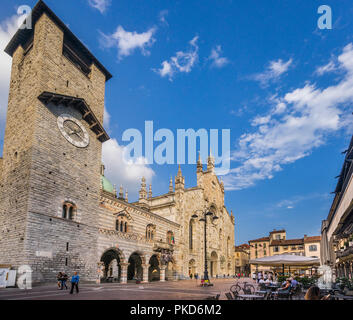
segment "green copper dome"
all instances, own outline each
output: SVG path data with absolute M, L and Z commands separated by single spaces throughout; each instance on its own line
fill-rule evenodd
M 101 181 L 102 189 L 108 192 L 113 193 L 114 193 L 114 187 L 113 185 L 105 176 L 101 175 Z

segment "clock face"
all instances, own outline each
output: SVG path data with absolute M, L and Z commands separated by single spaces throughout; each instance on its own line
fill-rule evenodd
M 87 131 L 83 125 L 77 119 L 70 115 L 66 114 L 63 114 L 58 117 L 57 122 L 59 130 L 62 134 L 67 140 L 69 142 L 75 146 L 80 148 L 84 148 L 88 146 L 89 142 L 89 135 Z

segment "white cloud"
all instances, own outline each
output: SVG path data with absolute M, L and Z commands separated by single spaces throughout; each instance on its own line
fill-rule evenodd
M 142 157 L 137 159 L 136 161 L 127 161 L 125 156 L 126 148 L 119 145 L 116 139 L 110 139 L 103 144 L 102 153 L 102 158 L 106 169 L 105 171 L 105 175 L 110 181 L 118 186 L 123 185 L 125 189 L 129 189 L 129 194 L 136 194 L 139 188 L 141 180 L 143 176 L 148 180 L 146 181 L 151 181 L 155 173 L 146 163 L 146 159 Z
M 175 73 L 180 72 L 189 73 L 192 69 L 198 60 L 198 49 L 199 49 L 197 44 L 198 36 L 195 36 L 189 43 L 191 47 L 189 51 L 183 52 L 185 51 L 178 51 L 175 56 L 171 57 L 169 61 L 166 60 L 161 63 L 162 67 L 159 69 L 152 69 L 162 77 L 168 76 L 171 81 Z
M 314 193 L 310 194 L 300 195 L 294 196 L 289 199 L 282 200 L 275 204 L 273 208 L 283 208 L 292 209 L 297 205 L 303 202 L 310 201 L 317 199 L 325 200 L 330 198 L 329 194 Z
M 168 10 L 162 10 L 159 14 L 159 19 L 161 23 L 168 26 L 169 25 L 166 19 L 166 17 L 168 14 Z
M 110 6 L 111 2 L 110 0 L 88 0 L 89 5 L 94 8 L 98 10 L 103 14 L 107 9 Z
M 263 86 L 267 86 L 270 81 L 274 81 L 279 79 L 281 75 L 288 71 L 289 68 L 293 61 L 294 60 L 290 59 L 286 62 L 285 63 L 282 59 L 278 59 L 280 60 L 270 62 L 268 67 L 267 68 L 263 73 L 259 73 L 252 76 L 250 77 L 253 79 L 260 82 Z
M 318 67 L 315 72 L 316 73 L 319 75 L 323 75 L 323 74 L 331 72 L 335 70 L 336 70 L 336 66 L 334 62 L 331 60 L 330 62 L 323 66 Z
M 9 87 L 11 71 L 11 67 L 12 59 L 4 50 L 21 23 L 25 18 L 25 16 L 12 15 L 13 16 L 4 20 L 0 23 L 0 80 L 0 129 L 5 127 L 8 98 Z M 0 136 L 4 134 L 1 129 Z
M 153 28 L 141 33 L 126 31 L 120 24 L 117 28 L 116 32 L 111 35 L 102 34 L 101 45 L 108 48 L 117 47 L 118 51 L 118 58 L 121 59 L 124 57 L 131 55 L 136 49 L 140 49 L 143 55 L 149 55 L 148 47 L 151 47 L 155 40 L 153 36 L 155 29 Z
M 228 189 L 233 190 L 250 187 L 258 181 L 272 178 L 276 172 L 282 170 L 282 166 L 307 156 L 316 148 L 324 144 L 327 135 L 342 129 L 352 128 L 352 119 L 350 114 L 349 105 L 353 103 L 353 45 L 349 44 L 343 50 L 342 54 L 338 58 L 339 67 L 345 72 L 342 78 L 337 84 L 320 89 L 313 84 L 308 83 L 303 87 L 287 93 L 281 98 L 272 99 L 276 105 L 266 116 L 254 118 L 267 120 L 265 121 L 255 120 L 251 123 L 258 129 L 253 132 L 243 134 L 238 141 L 238 148 L 232 155 L 232 160 L 241 163 L 238 167 L 231 169 L 231 173 L 224 178 L 225 185 Z M 273 112 L 279 108 L 278 103 L 281 103 L 281 112 Z
M 211 50 L 211 53 L 208 59 L 212 61 L 211 66 L 219 68 L 221 68 L 227 64 L 229 63 L 229 61 L 226 57 L 222 57 L 221 55 L 222 53 L 222 49 L 220 45 L 217 45 L 216 47 Z
M 103 122 L 103 124 L 106 130 L 109 131 L 110 131 L 110 122 L 111 116 L 109 112 L 107 111 L 106 107 L 104 107 Z

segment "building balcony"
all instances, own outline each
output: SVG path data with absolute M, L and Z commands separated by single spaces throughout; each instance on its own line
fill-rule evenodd
M 154 241 L 153 250 L 159 252 L 163 250 L 167 250 L 172 251 L 174 250 L 174 246 L 175 245 L 171 244 L 161 241 Z
M 351 255 L 353 256 L 353 247 L 349 247 L 344 250 L 342 251 L 336 251 L 336 257 L 339 258 L 343 258 L 348 256 Z

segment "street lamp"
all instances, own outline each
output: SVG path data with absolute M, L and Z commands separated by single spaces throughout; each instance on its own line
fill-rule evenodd
M 212 216 L 212 219 L 213 221 L 218 219 L 218 217 L 214 215 L 215 214 L 207 210 L 204 212 L 200 210 L 197 210 L 201 212 L 201 216 L 202 216 L 199 220 L 199 221 L 204 222 L 204 242 L 205 246 L 204 251 L 204 280 L 209 280 L 208 274 L 207 257 L 207 216 Z M 193 220 L 198 218 L 198 216 L 196 213 L 192 215 Z

